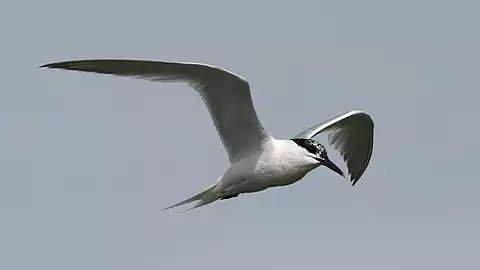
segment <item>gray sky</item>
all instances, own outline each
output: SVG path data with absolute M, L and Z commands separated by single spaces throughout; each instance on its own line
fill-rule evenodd
M 475 169 L 479 149 L 479 60 L 478 12 L 480 4 L 473 1 L 370 1 L 187 1 L 69 1 L 51 0 L 23 2 L 6 0 L 0 7 L 1 51 L 0 118 L 0 269 L 70 270 L 247 269 L 318 269 L 478 269 L 480 180 Z M 125 78 L 37 69 L 39 65 L 55 61 L 98 57 L 193 61 L 217 65 L 242 75 L 251 83 L 253 100 L 263 124 L 277 138 L 288 138 L 306 127 L 352 109 L 363 109 L 372 115 L 376 125 L 374 154 L 368 170 L 353 189 L 348 182 L 325 169 L 316 169 L 295 185 L 219 202 L 182 215 L 180 208 L 163 213 L 161 209 L 205 188 L 228 167 L 227 156 L 200 97 L 186 85 L 158 84 Z M 338 163 L 340 155 L 331 154 Z

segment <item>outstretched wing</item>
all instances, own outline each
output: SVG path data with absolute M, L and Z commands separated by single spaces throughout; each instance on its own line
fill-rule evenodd
M 371 159 L 373 149 L 374 133 L 374 123 L 370 116 L 363 111 L 354 110 L 309 128 L 296 135 L 295 138 L 311 138 L 320 133 L 327 132 L 328 136 L 329 144 L 339 151 L 347 165 L 353 186 L 358 181 L 365 171 Z
M 194 63 L 112 59 L 95 59 L 93 60 L 78 60 L 52 63 L 40 66 L 41 67 L 107 74 L 161 82 L 186 82 L 200 94 L 208 109 L 218 133 L 229 156 L 230 161 L 234 162 L 243 156 L 260 149 L 265 141 L 271 139 L 270 135 L 260 122 L 254 108 L 248 82 L 240 76 L 220 68 L 204 64 Z

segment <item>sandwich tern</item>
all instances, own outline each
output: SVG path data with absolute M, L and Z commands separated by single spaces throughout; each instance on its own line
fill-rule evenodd
M 197 201 L 189 210 L 209 204 L 215 201 L 233 198 L 241 194 L 258 192 L 269 188 L 290 185 L 302 179 L 307 173 L 320 166 L 325 166 L 343 177 L 348 178 L 337 165 L 330 160 L 324 146 L 312 138 L 321 133 L 328 133 L 328 143 L 339 152 L 346 163 L 352 186 L 356 184 L 365 171 L 371 159 L 373 144 L 374 123 L 371 117 L 363 111 L 353 110 L 306 129 L 290 139 L 276 139 L 263 127 L 255 111 L 251 96 L 249 84 L 247 80 L 238 75 L 215 66 L 199 63 L 113 59 L 91 59 L 56 62 L 43 65 L 39 68 L 62 69 L 130 77 L 158 82 L 185 82 L 198 92 L 206 105 L 229 158 L 230 166 L 212 185 L 199 193 L 164 209 L 168 209 Z

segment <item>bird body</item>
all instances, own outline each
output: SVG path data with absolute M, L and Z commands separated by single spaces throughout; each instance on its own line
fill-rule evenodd
M 250 193 L 260 191 L 270 187 L 289 185 L 301 179 L 311 170 L 321 165 L 317 160 L 297 153 L 303 150 L 291 140 L 283 140 L 271 139 L 261 153 L 256 153 L 233 164 L 229 168 L 223 175 L 218 184 L 218 190 L 219 194 L 230 195 L 244 193 Z
M 192 198 L 201 201 L 191 209 L 202 206 L 217 200 L 233 198 L 243 193 L 252 193 L 261 191 L 269 188 L 290 185 L 300 180 L 310 171 L 321 165 L 320 162 L 313 158 L 303 155 L 304 150 L 291 140 L 278 140 L 273 138 L 267 142 L 262 151 L 258 152 L 239 160 L 231 165 L 218 179 L 215 184 L 204 191 L 181 202 L 164 209 L 167 209 L 191 202 Z M 200 194 L 202 195 L 196 198 Z
M 353 186 L 364 173 L 371 158 L 373 146 L 373 122 L 370 116 L 361 111 L 353 110 L 306 129 L 290 139 L 277 139 L 271 136 L 259 120 L 253 105 L 248 82 L 243 78 L 231 72 L 210 65 L 194 63 L 135 60 L 107 59 L 95 59 L 58 62 L 44 65 L 42 67 L 82 71 L 122 76 L 161 82 L 186 82 L 199 93 L 211 115 L 212 119 L 230 160 L 230 166 L 211 186 L 201 192 L 166 209 L 197 201 L 199 202 L 190 209 L 196 208 L 220 200 L 234 198 L 241 194 L 258 192 L 269 188 L 290 185 L 300 180 L 310 171 L 320 166 L 325 166 L 343 177 L 347 177 L 328 157 L 325 147 L 312 138 L 321 132 L 327 132 L 330 144 L 340 152 L 347 165 Z

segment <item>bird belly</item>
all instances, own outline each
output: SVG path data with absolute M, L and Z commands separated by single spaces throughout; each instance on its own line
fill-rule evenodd
M 306 173 L 307 172 L 297 171 L 284 171 L 282 172 L 276 172 L 272 173 L 272 175 L 266 179 L 267 185 L 270 187 L 280 186 L 284 186 L 292 184 L 298 181 L 304 177 Z
M 298 181 L 304 177 L 307 171 L 299 168 L 286 168 L 279 166 L 273 166 L 260 166 L 256 168 L 255 173 L 249 176 L 245 176 L 241 186 L 238 186 L 238 190 L 241 190 L 242 193 L 249 193 L 261 191 L 271 187 L 284 186 L 292 184 Z
M 314 168 L 318 166 L 314 164 L 304 164 L 296 160 L 295 156 L 288 158 L 284 155 L 279 155 L 279 159 L 275 157 L 262 163 L 259 163 L 256 170 L 258 175 L 262 176 L 261 182 L 264 182 L 266 186 L 271 187 L 284 186 L 292 184 L 300 180 L 310 171 Z

